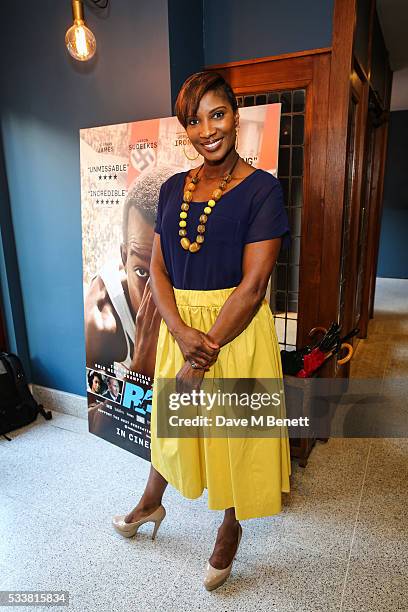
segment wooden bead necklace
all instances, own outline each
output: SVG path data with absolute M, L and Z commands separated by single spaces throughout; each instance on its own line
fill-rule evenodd
M 183 200 L 181 207 L 179 226 L 179 236 L 181 236 L 180 244 L 184 250 L 194 253 L 199 251 L 204 242 L 204 234 L 206 230 L 206 223 L 217 201 L 220 200 L 228 184 L 231 180 L 233 171 L 240 156 L 238 155 L 230 171 L 223 176 L 218 188 L 214 190 L 204 209 L 203 213 L 199 218 L 199 224 L 197 227 L 197 235 L 195 241 L 191 242 L 187 236 L 187 215 L 193 195 L 193 192 L 201 179 L 197 176 L 205 164 L 200 167 L 195 175 L 187 185 L 183 195 Z

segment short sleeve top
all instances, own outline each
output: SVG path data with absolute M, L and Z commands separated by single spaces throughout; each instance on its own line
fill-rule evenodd
M 245 244 L 282 237 L 282 248 L 289 248 L 291 241 L 288 220 L 284 204 L 282 189 L 279 180 L 269 173 L 261 169 L 257 169 L 236 186 L 225 193 L 212 210 L 206 223 L 205 240 L 200 250 L 194 254 L 184 250 L 180 244 L 179 225 L 185 179 L 188 171 L 176 173 L 161 185 L 155 229 L 155 233 L 160 234 L 163 258 L 173 287 L 180 289 L 201 290 L 212 290 L 236 287 L 242 281 L 242 261 Z M 187 220 L 187 237 L 193 242 L 196 237 L 199 218 L 208 202 L 191 202 Z

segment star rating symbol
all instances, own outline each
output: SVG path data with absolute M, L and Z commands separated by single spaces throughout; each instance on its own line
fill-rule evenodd
M 96 204 L 99 204 L 99 200 L 96 200 Z
M 117 204 L 119 204 L 119 200 L 117 198 L 116 203 Z
M 117 180 L 118 176 L 117 174 L 112 174 L 108 175 L 99 175 L 99 180 L 113 180 L 111 179 Z

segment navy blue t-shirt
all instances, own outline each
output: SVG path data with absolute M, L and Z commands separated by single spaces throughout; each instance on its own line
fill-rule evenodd
M 242 281 L 242 258 L 245 244 L 274 238 L 282 237 L 282 248 L 288 248 L 291 241 L 287 215 L 284 206 L 282 189 L 279 180 L 269 173 L 261 169 L 257 169 L 235 187 L 226 192 L 216 204 L 208 218 L 206 225 L 205 240 L 200 250 L 194 254 L 184 250 L 180 244 L 179 225 L 185 178 L 189 171 L 177 173 L 164 182 L 161 187 L 155 228 L 155 232 L 161 235 L 161 246 L 164 260 L 173 287 L 180 289 L 201 290 L 211 290 L 235 287 Z M 207 204 L 207 202 L 191 202 L 187 220 L 187 236 L 192 243 L 196 237 L 199 218 Z

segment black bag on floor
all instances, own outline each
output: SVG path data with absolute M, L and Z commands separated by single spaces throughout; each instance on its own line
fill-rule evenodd
M 39 412 L 48 420 L 52 418 L 52 413 L 49 411 L 45 411 L 42 405 L 36 402 L 29 389 L 20 359 L 15 355 L 8 353 L 0 352 L 0 434 L 11 440 L 4 434 L 33 422 L 36 418 Z

